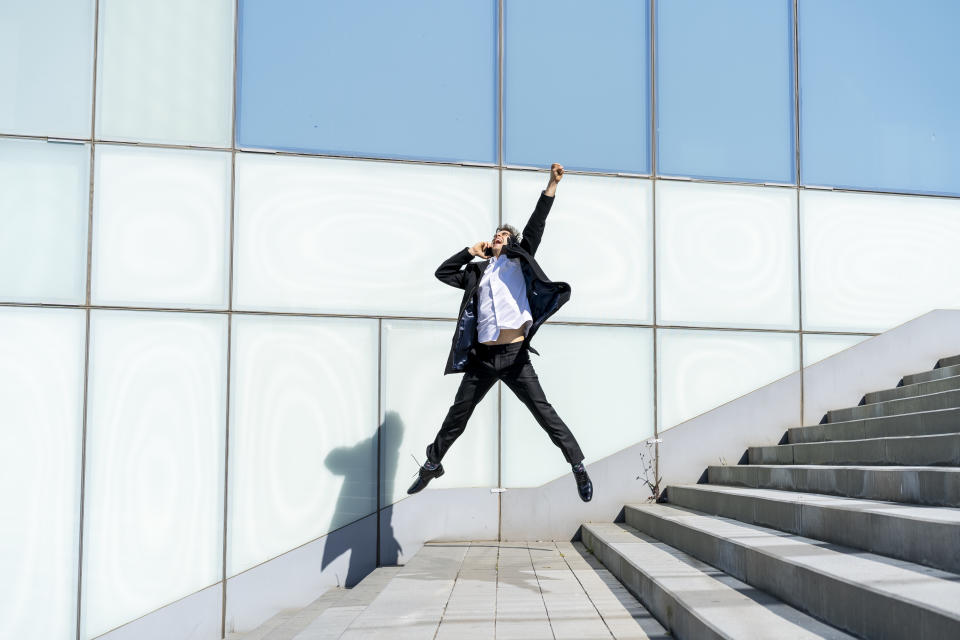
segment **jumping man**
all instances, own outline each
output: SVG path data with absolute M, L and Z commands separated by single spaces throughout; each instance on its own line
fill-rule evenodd
M 581 500 L 591 501 L 593 486 L 582 462 L 584 457 L 574 436 L 546 398 L 529 357 L 529 352 L 538 353 L 529 345 L 539 327 L 570 299 L 570 287 L 567 283 L 550 281 L 534 258 L 542 237 L 558 184 L 564 173 L 563 167 L 556 163 L 551 166 L 550 179 L 521 235 L 512 226 L 504 224 L 498 228 L 491 242 L 481 241 L 455 254 L 440 265 L 434 275 L 444 283 L 464 290 L 453 340 L 444 374 L 463 373 L 463 378 L 454 401 L 434 441 L 427 448 L 427 459 L 407 494 L 419 493 L 432 479 L 444 475 L 441 459 L 463 431 L 474 409 L 498 379 L 503 381 L 527 407 L 571 466 Z

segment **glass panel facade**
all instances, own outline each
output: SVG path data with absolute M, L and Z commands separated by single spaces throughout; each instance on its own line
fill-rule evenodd
M 2 0 L 0 4 L 0 133 L 71 138 L 86 138 L 90 136 L 93 83 L 93 60 L 95 0 Z
M 550 213 L 543 241 L 536 255 L 537 261 L 551 279 L 568 282 L 573 291 L 570 301 L 554 316 L 555 320 L 644 323 L 652 322 L 653 306 L 652 189 L 649 180 L 571 175 L 564 178 Z M 507 170 L 503 180 L 503 221 L 522 230 L 547 182 L 547 174 Z
M 811 330 L 881 332 L 935 308 L 960 308 L 960 200 L 903 196 L 802 191 L 800 199 L 803 255 L 804 328 Z
M 95 191 L 93 223 L 92 297 L 95 304 L 223 309 L 227 304 L 227 276 L 229 269 L 230 188 L 231 158 L 229 153 L 140 148 L 100 145 L 96 149 L 95 180 L 101 186 Z
M 657 244 L 665 249 L 658 253 L 658 319 L 661 324 L 723 327 L 797 329 L 799 320 L 798 305 L 796 193 L 793 189 L 669 182 L 660 181 L 657 187 Z
M 434 439 L 463 379 L 460 375 L 442 375 L 455 328 L 455 322 L 426 322 L 390 320 L 382 323 L 382 399 L 383 415 L 381 419 L 381 505 L 385 506 L 406 497 L 406 490 L 414 480 L 413 476 L 426 457 L 426 448 Z M 495 386 L 476 407 L 465 431 L 444 457 L 445 475 L 426 489 L 462 487 L 495 487 L 498 483 L 497 455 L 498 437 L 498 392 Z
M 658 409 L 660 430 L 667 429 L 787 375 L 799 368 L 799 338 L 797 334 L 777 333 L 691 330 L 662 330 L 657 333 L 658 349 Z
M 801 112 L 800 117 L 802 183 L 872 190 L 960 195 L 960 125 L 956 106 L 960 100 L 960 84 L 956 80 L 956 61 L 960 52 L 955 26 L 960 23 L 960 4 L 942 0 L 904 4 L 895 0 L 800 0 L 799 5 L 799 31 Z
M 455 396 L 461 377 L 441 375 L 463 292 L 436 281 L 435 269 L 454 252 L 490 237 L 500 221 L 522 227 L 547 181 L 546 166 L 558 161 L 567 167 L 537 259 L 551 278 L 572 284 L 572 300 L 540 331 L 534 360 L 549 398 L 583 444 L 588 465 L 653 435 L 655 405 L 663 430 L 790 373 L 810 363 L 935 308 L 960 308 L 960 125 L 954 67 L 959 7 L 945 0 L 898 4 L 890 0 L 741 0 L 730 2 L 631 0 L 357 0 L 350 2 L 235 0 L 0 0 L 0 403 L 9 417 L 0 430 L 0 576 L 0 636 L 59 638 L 125 637 L 175 621 L 178 630 L 220 627 L 221 579 L 266 562 L 262 576 L 300 562 L 292 550 L 328 534 L 349 539 L 354 521 L 402 539 L 404 525 L 370 515 L 401 500 Z M 431 489 L 535 487 L 570 474 L 566 462 L 511 391 L 498 385 L 478 407 Z M 377 553 L 373 539 L 356 539 L 352 556 L 336 542 L 307 586 L 292 580 L 284 594 L 321 587 L 344 567 L 363 573 Z M 432 492 L 405 502 L 408 507 L 441 497 Z
M 869 338 L 871 336 L 845 335 L 835 335 L 803 334 L 803 366 L 805 367 L 836 354 Z
M 587 465 L 653 435 L 653 333 L 651 329 L 546 325 L 535 336 L 535 346 L 544 356 L 531 355 L 530 359 L 540 378 L 545 395 L 576 438 L 585 456 Z M 561 452 L 514 394 L 504 385 L 502 392 L 503 409 L 501 451 L 503 487 L 538 486 L 571 471 Z
M 504 48 L 504 159 L 510 165 L 548 166 L 557 161 L 572 169 L 645 174 L 650 172 L 649 50 L 649 0 L 610 0 L 600 3 L 584 3 L 573 0 L 505 0 Z
M 85 322 L 84 311 L 74 310 L 0 308 L 0 405 L 4 409 L 0 425 L 0 576 L 0 635 L 6 638 L 48 638 L 52 640 L 74 640 L 76 631 L 76 602 L 79 541 L 81 441 L 82 433 Z
M 672 0 L 656 2 L 658 173 L 663 174 L 745 181 L 795 183 L 794 135 L 793 8 L 792 0 L 740 0 L 736 2 L 700 2 L 696 0 Z
M 0 139 L 0 301 L 80 304 L 85 302 L 90 152 L 88 145 L 56 144 L 30 140 Z
M 224 315 L 94 310 L 91 315 L 84 524 L 82 638 L 92 638 L 221 580 L 226 410 L 227 319 Z
M 318 2 L 299 0 L 277 3 L 241 0 L 238 60 L 238 145 L 340 155 L 458 161 L 497 162 L 497 2 L 493 0 L 420 0 L 400 3 L 377 0 L 356 0 L 349 2 Z
M 237 316 L 233 319 L 231 377 L 230 474 L 227 565 L 228 575 L 233 575 L 376 511 L 377 443 L 377 321 L 371 320 Z
M 492 237 L 497 225 L 497 174 L 495 170 L 421 166 L 407 164 L 243 155 L 238 158 L 235 243 L 234 306 L 244 309 L 446 317 L 455 317 L 462 292 L 439 282 L 433 275 L 440 263 L 463 248 Z
M 187 145 L 227 147 L 231 141 L 233 92 L 234 0 L 163 0 L 100 0 L 96 132 L 98 139 L 139 141 Z

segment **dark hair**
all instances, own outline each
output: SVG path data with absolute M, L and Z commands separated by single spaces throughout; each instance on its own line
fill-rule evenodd
M 515 227 L 511 225 L 507 224 L 501 224 L 496 231 L 498 233 L 505 230 L 510 233 L 515 240 L 519 239 L 519 234 Z

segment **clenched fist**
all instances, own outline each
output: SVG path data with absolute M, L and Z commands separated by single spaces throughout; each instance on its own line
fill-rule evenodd
M 551 167 L 551 175 L 550 182 L 558 182 L 562 179 L 564 172 L 563 166 L 558 163 L 553 163 Z
M 562 179 L 564 172 L 563 166 L 558 163 L 552 163 L 548 185 L 544 192 L 546 196 L 554 197 L 558 183 Z

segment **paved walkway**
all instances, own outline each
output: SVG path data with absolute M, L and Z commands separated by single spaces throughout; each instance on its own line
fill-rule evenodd
M 640 639 L 670 637 L 637 600 L 579 544 L 548 542 L 492 542 L 436 543 L 427 545 L 402 567 L 364 611 L 351 622 L 340 638 L 352 640 L 545 640 Z

